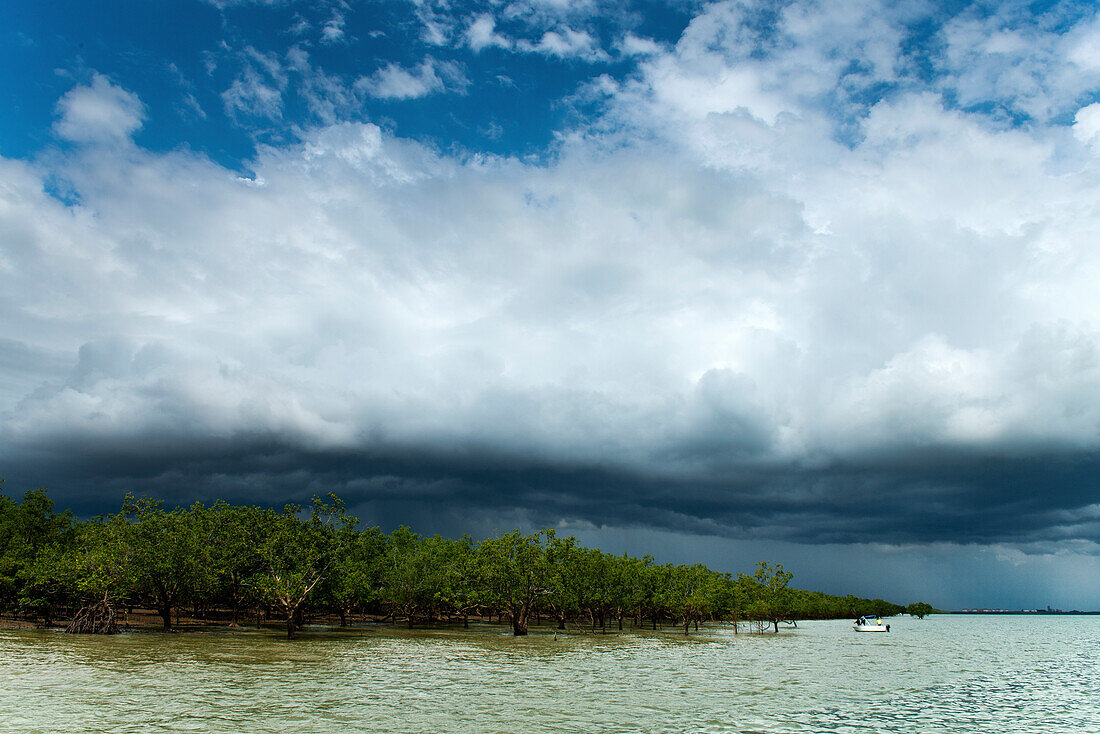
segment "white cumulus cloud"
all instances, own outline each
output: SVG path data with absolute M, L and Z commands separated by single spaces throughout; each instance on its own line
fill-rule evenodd
M 54 125 L 55 132 L 64 139 L 80 143 L 117 141 L 127 139 L 142 126 L 146 114 L 145 107 L 137 95 L 114 84 L 106 77 L 100 74 L 94 74 L 90 84 L 76 86 L 59 100 L 57 108 L 60 118 Z
M 506 49 L 511 48 L 513 44 L 511 40 L 496 31 L 496 22 L 492 15 L 485 13 L 477 16 L 471 21 L 466 32 L 466 40 L 470 48 L 476 52 L 480 52 L 486 48 L 497 47 Z
M 428 57 L 415 67 L 409 68 L 391 62 L 369 76 L 360 77 L 355 84 L 356 88 L 376 98 L 401 100 L 418 98 L 449 90 L 463 90 L 468 83 L 460 67 L 452 62 L 439 62 Z

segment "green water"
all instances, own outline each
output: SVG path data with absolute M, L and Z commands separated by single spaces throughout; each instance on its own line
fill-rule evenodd
M 368 628 L 336 633 L 311 632 L 289 644 L 274 632 L 225 634 L 133 634 L 104 638 L 24 631 L 0 631 L 0 732 L 497 732 L 1073 732 L 1100 732 L 1100 617 L 1004 617 L 942 616 L 919 620 L 894 617 L 890 634 L 856 634 L 847 621 L 803 623 L 798 629 L 764 636 L 713 630 L 686 638 L 673 632 L 555 638 L 545 633 L 517 639 L 499 631 L 402 631 L 391 628 Z

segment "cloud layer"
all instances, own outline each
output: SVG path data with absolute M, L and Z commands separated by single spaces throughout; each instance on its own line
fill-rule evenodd
M 866 4 L 793 4 L 767 19 L 740 2 L 702 7 L 674 47 L 625 33 L 617 45 L 637 63 L 626 76 L 595 75 L 572 102 L 587 111 L 540 161 L 448 150 L 348 116 L 346 99 L 286 144 L 261 147 L 245 177 L 187 149 L 154 153 L 131 141 L 146 115 L 142 101 L 122 85 L 97 74 L 58 101 L 55 132 L 66 144 L 35 160 L 0 160 L 0 429 L 4 464 L 29 481 L 59 483 L 85 498 L 138 488 L 181 499 L 203 492 L 267 500 L 335 489 L 383 516 L 489 514 L 535 524 L 576 523 L 807 543 L 1008 543 L 1032 552 L 1096 552 L 1100 534 L 1100 491 L 1094 481 L 1100 444 L 1100 277 L 1096 71 L 1089 50 L 1096 20 L 1084 15 L 1056 31 L 1006 13 L 946 22 L 921 62 L 907 40 L 918 13 Z M 554 21 L 524 46 L 483 11 L 450 22 L 426 13 L 442 36 L 483 53 L 607 54 L 579 16 L 537 2 L 530 10 Z M 253 49 L 223 99 L 228 115 L 278 120 L 284 112 L 285 61 Z M 460 68 L 429 58 L 413 68 L 390 64 L 361 77 L 360 92 L 392 100 L 418 98 L 464 81 Z M 322 75 L 300 53 L 298 69 Z

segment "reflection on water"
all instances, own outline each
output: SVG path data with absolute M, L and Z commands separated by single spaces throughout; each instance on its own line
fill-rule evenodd
M 152 729 L 193 732 L 431 732 L 640 731 L 687 732 L 1100 732 L 1100 617 L 943 617 L 892 620 L 890 634 L 855 634 L 847 621 L 803 623 L 799 629 L 761 637 L 717 629 L 686 638 L 673 632 L 617 635 L 514 638 L 495 627 L 487 631 L 406 631 L 383 627 L 328 634 L 314 633 L 288 643 L 272 632 L 84 637 L 44 632 L 0 631 L 0 732 L 143 732 Z

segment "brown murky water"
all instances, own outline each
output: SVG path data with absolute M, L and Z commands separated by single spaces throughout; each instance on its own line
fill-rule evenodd
M 292 644 L 280 639 L 275 631 L 225 634 L 132 634 L 113 637 L 76 637 L 53 632 L 0 631 L 0 732 L 441 732 L 1073 732 L 1100 732 L 1100 617 L 1000 617 L 946 616 L 917 620 L 894 618 L 890 634 L 855 634 L 847 622 L 811 622 L 777 635 L 733 635 L 729 629 L 714 629 L 686 638 L 673 632 L 553 638 L 549 633 L 516 639 L 500 631 L 403 631 L 385 627 L 336 632 L 312 631 Z

